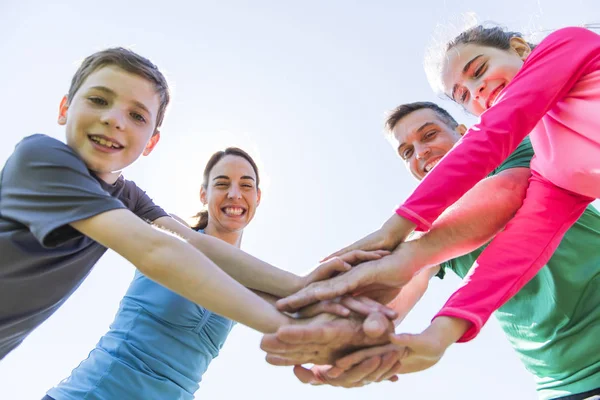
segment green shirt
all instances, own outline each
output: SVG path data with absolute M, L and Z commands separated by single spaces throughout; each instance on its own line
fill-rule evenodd
M 581 217 L 565 235 L 560 245 L 550 260 L 531 281 L 494 314 L 524 365 L 536 378 L 537 389 L 541 399 L 549 399 L 589 391 L 600 387 L 600 213 L 590 205 Z M 534 153 L 527 137 L 504 163 L 489 176 L 495 175 L 506 169 L 529 166 Z M 448 267 L 463 279 L 485 247 L 485 245 L 471 253 L 442 264 L 439 275 L 442 279 Z

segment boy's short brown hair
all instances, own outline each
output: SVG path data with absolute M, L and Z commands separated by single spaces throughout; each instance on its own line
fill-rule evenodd
M 147 59 L 128 49 L 117 47 L 97 52 L 87 57 L 80 66 L 73 77 L 71 83 L 67 96 L 69 103 L 85 80 L 91 74 L 100 68 L 105 66 L 114 65 L 128 72 L 142 77 L 153 83 L 160 98 L 160 102 L 156 122 L 156 128 L 160 127 L 163 121 L 166 109 L 170 99 L 170 94 L 168 84 L 165 78 L 156 65 L 155 65 Z

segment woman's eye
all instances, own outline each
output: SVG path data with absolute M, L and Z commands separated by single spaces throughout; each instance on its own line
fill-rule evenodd
M 403 159 L 409 159 L 412 154 L 412 148 L 408 148 L 404 150 L 403 151 L 401 155 Z

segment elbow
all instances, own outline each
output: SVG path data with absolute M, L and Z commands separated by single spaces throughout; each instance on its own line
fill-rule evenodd
M 186 244 L 183 241 L 165 232 L 155 230 L 155 233 L 148 238 L 145 239 L 145 243 L 143 249 L 137 257 L 134 263 L 135 267 L 143 274 L 152 279 L 160 282 L 168 271 L 168 265 L 171 252 L 181 252 L 178 247 Z

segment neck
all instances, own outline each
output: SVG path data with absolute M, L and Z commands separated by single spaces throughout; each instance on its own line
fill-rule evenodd
M 208 224 L 204 231 L 204 233 L 217 238 L 226 242 L 236 247 L 240 248 L 242 239 L 243 231 L 239 231 L 235 232 L 227 231 L 222 230 L 210 223 L 210 220 Z
M 121 174 L 121 170 L 117 172 L 101 173 L 94 172 L 95 175 L 100 179 L 110 185 L 112 185 L 117 181 Z

